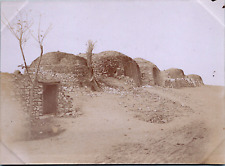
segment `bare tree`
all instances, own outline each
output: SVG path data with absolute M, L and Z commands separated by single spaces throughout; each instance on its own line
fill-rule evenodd
M 26 12 L 20 13 L 22 12 L 19 12 L 17 18 L 16 16 L 15 22 L 9 22 L 7 18 L 4 16 L 5 21 L 1 20 L 6 26 L 10 31 L 16 38 L 18 40 L 21 53 L 23 60 L 24 66 L 26 71 L 26 75 L 31 86 L 29 97 L 30 105 L 28 109 L 30 116 L 30 117 L 32 121 L 34 117 L 32 117 L 33 107 L 34 89 L 37 84 L 38 80 L 38 74 L 43 53 L 44 53 L 43 48 L 43 43 L 45 38 L 50 31 L 51 29 L 51 25 L 45 30 L 47 31 L 42 31 L 40 27 L 41 21 L 41 15 L 40 17 L 38 29 L 37 33 L 37 37 L 35 36 L 31 30 L 31 26 L 33 25 L 33 21 L 30 19 L 29 18 L 27 13 Z M 32 79 L 33 72 L 29 71 L 29 67 L 27 66 L 26 57 L 24 51 L 24 47 L 28 40 L 31 35 L 35 40 L 36 40 L 39 45 L 40 49 L 40 55 L 39 60 L 37 66 L 35 66 L 36 68 L 34 75 L 34 79 Z
M 93 90 L 98 91 L 99 89 L 99 85 L 94 75 L 93 66 L 92 58 L 93 54 L 93 50 L 95 45 L 96 44 L 92 42 L 94 41 L 89 40 L 88 42 L 87 53 L 86 51 L 87 57 L 87 64 L 89 72 L 91 86 Z
M 43 42 L 45 38 L 50 31 L 52 27 L 52 25 L 49 25 L 49 26 L 44 33 L 44 30 L 42 34 L 41 31 L 41 27 L 40 29 L 41 19 L 41 15 L 40 17 L 37 36 L 36 38 L 35 35 L 32 34 L 34 33 L 31 33 L 33 37 L 38 43 L 41 51 L 40 54 L 38 65 L 36 67 L 35 75 L 34 80 L 34 84 L 36 84 L 38 79 L 38 74 L 40 67 L 40 65 L 44 51 L 43 50 Z
M 41 61 L 42 60 L 42 56 L 44 52 L 43 49 L 43 43 L 45 38 L 50 31 L 52 27 L 51 25 L 45 30 L 47 31 L 42 31 L 40 27 L 41 21 L 41 15 L 40 17 L 37 35 L 37 37 L 35 36 L 31 30 L 31 26 L 33 25 L 33 21 L 30 19 L 29 18 L 27 13 L 21 13 L 19 12 L 15 22 L 12 23 L 8 21 L 8 20 L 3 14 L 5 21 L 1 20 L 7 27 L 16 38 L 18 40 L 20 49 L 24 64 L 25 69 L 30 81 L 32 84 L 36 84 L 39 70 Z M 31 74 L 27 65 L 26 58 L 24 52 L 24 47 L 30 36 L 30 35 L 38 42 L 41 52 L 40 51 L 40 56 L 38 64 L 36 67 L 35 76 L 33 81 L 30 74 Z
M 24 64 L 26 72 L 28 75 L 30 81 L 32 82 L 29 74 L 29 70 L 27 65 L 25 56 L 24 51 L 24 47 L 29 38 L 30 33 L 30 29 L 33 24 L 33 21 L 28 19 L 28 17 L 27 12 L 24 17 L 23 14 L 19 12 L 15 22 L 10 23 L 7 18 L 3 15 L 5 21 L 1 20 L 6 26 L 10 31 L 16 38 L 18 40 L 20 49 Z

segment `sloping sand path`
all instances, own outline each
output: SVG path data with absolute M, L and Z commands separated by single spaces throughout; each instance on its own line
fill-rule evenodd
M 79 118 L 58 118 L 54 119 L 66 130 L 57 136 L 39 140 L 14 142 L 10 146 L 13 150 L 22 161 L 26 163 L 200 163 L 205 161 L 210 162 L 215 162 L 215 156 L 210 158 L 208 157 L 218 144 L 224 134 L 222 130 L 222 115 L 221 111 L 223 100 L 223 96 L 220 88 L 208 86 L 196 88 L 170 89 L 165 89 L 154 87 L 146 89 L 150 92 L 181 104 L 190 106 L 194 112 L 188 116 L 176 118 L 171 122 L 166 124 L 158 124 L 148 123 L 134 118 L 134 113 L 124 106 L 119 104 L 123 98 L 117 95 L 105 93 L 101 93 L 97 96 L 93 97 L 84 97 L 74 101 L 79 106 L 83 113 Z M 129 102 L 134 103 L 136 102 L 131 98 Z M 215 151 L 214 154 L 221 153 Z

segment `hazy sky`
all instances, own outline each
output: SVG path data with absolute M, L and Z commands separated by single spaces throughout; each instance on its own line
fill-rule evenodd
M 45 30 L 50 23 L 54 26 L 45 41 L 44 48 L 44 52 L 59 51 L 76 54 L 86 52 L 86 44 L 89 39 L 97 42 L 94 50 L 95 54 L 102 51 L 113 50 L 121 52 L 133 58 L 137 57 L 141 57 L 154 63 L 162 70 L 170 68 L 179 68 L 183 69 L 185 74 L 197 74 L 201 76 L 205 84 L 224 85 L 224 17 L 223 0 L 217 0 L 215 3 L 210 0 L 107 0 L 78 0 L 68 1 L 39 1 L 1 2 L 1 14 L 3 14 L 12 22 L 19 10 L 32 10 L 31 16 L 35 22 L 33 29 L 37 27 L 39 15 L 42 14 L 42 21 L 41 27 Z M 13 72 L 18 69 L 18 65 L 23 63 L 20 52 L 18 42 L 5 26 L 1 24 L 1 71 L 6 72 Z M 29 64 L 39 56 L 40 51 L 37 44 L 31 37 L 25 48 L 25 53 Z M 213 71 L 216 71 L 214 78 Z

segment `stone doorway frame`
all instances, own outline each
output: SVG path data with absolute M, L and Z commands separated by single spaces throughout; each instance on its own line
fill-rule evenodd
M 42 84 L 42 109 L 43 115 L 52 114 L 57 114 L 58 110 L 58 106 L 59 90 L 59 86 L 60 82 L 59 81 L 55 82 L 49 81 L 45 81 L 41 82 L 38 82 Z M 47 100 L 52 100 L 52 97 L 54 97 L 53 101 L 46 101 L 46 97 L 48 96 L 49 95 L 49 99 L 48 97 Z M 48 91 L 47 89 L 47 92 L 45 88 L 51 89 L 49 88 L 51 87 L 52 89 Z M 50 108 L 54 109 L 53 111 L 49 111 L 49 109 L 52 109 Z M 47 93 L 50 92 L 50 94 L 46 94 L 44 93 Z M 54 89 L 55 91 L 55 92 L 53 91 Z M 51 104 L 55 104 L 53 105 L 51 105 Z M 48 104 L 49 104 L 50 104 L 49 106 Z

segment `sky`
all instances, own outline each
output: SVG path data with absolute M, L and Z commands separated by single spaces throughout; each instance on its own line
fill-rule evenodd
M 33 20 L 34 23 L 32 29 L 36 32 L 40 15 L 42 15 L 41 27 L 44 31 L 51 23 L 53 28 L 49 33 L 44 42 L 44 52 L 60 51 L 70 53 L 77 54 L 86 52 L 87 44 L 88 39 L 96 42 L 94 53 L 111 50 L 118 51 L 132 58 L 140 57 L 150 61 L 157 65 L 161 71 L 171 68 L 178 68 L 183 69 L 185 74 L 197 74 L 201 76 L 205 84 L 216 85 L 224 85 L 224 8 L 223 10 L 224 0 L 218 0 L 214 2 L 210 0 L 106 0 L 72 0 L 59 1 L 13 1 L 1 2 L 1 20 L 3 15 L 11 22 L 15 21 L 15 17 L 19 12 L 28 11 L 32 11 L 29 15 Z M 17 39 L 11 33 L 1 22 L 1 72 L 13 72 L 19 69 L 17 66 L 23 63 Z M 40 50 L 36 41 L 31 36 L 25 47 L 25 54 L 28 65 L 40 55 Z

